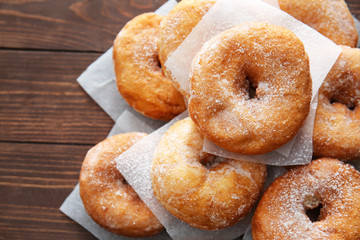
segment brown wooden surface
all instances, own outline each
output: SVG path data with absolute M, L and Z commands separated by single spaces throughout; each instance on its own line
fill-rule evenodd
M 92 239 L 92 236 L 58 210 L 65 197 L 71 192 L 72 188 L 76 185 L 79 171 L 83 157 L 89 146 L 75 146 L 62 144 L 22 143 L 14 143 L 0 142 L 0 190 L 0 210 L 1 214 L 0 219 L 0 239 Z
M 91 98 L 86 95 L 75 79 L 86 67 L 100 55 L 99 53 L 57 52 L 43 51 L 0 50 L 0 67 L 2 74 L 0 81 L 0 107 L 1 111 L 0 120 L 0 141 L 65 143 L 80 144 L 94 144 L 102 139 L 107 132 L 111 129 L 113 122 Z
M 0 46 L 8 48 L 42 49 L 61 50 L 88 51 L 97 51 L 102 52 L 109 48 L 115 36 L 126 22 L 135 16 L 141 13 L 155 10 L 166 0 L 63 0 L 59 1 L 55 0 L 0 0 Z
M 78 175 L 82 160 L 87 150 L 107 135 L 113 124 L 112 120 L 87 95 L 75 81 L 78 75 L 103 52 L 110 47 L 115 35 L 128 20 L 143 12 L 151 11 L 159 7 L 166 0 L 0 0 L 0 213 L 0 239 L 93 239 L 92 235 L 58 211 L 59 207 L 78 181 Z M 354 15 L 360 18 L 360 0 L 348 0 L 349 7 Z

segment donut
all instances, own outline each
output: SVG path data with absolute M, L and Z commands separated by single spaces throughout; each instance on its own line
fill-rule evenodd
M 128 104 L 140 113 L 148 117 L 167 121 L 171 119 L 186 110 L 186 107 L 182 96 L 172 84 L 171 80 L 164 76 L 158 57 L 156 41 L 157 42 L 162 17 L 154 13 L 145 13 L 136 17 L 126 24 L 117 36 L 114 42 L 113 55 L 117 86 L 119 91 Z
M 308 114 L 311 98 L 312 81 L 309 70 L 309 60 L 302 43 L 291 31 L 279 26 L 258 22 L 242 24 L 223 32 L 209 40 L 201 49 L 193 60 L 190 76 L 190 85 L 191 95 L 189 99 L 189 114 L 205 137 L 227 150 L 238 153 L 251 155 L 262 154 L 275 150 L 286 143 L 297 134 Z
M 301 0 L 303 1 L 295 0 L 278 0 L 280 9 L 286 12 L 302 22 L 316 30 L 337 44 L 350 46 L 351 47 L 356 47 L 358 36 L 354 20 L 344 0 Z
M 313 148 L 315 157 L 331 157 L 343 160 L 349 160 L 360 159 L 360 49 L 347 47 L 343 47 L 343 51 L 337 61 L 331 69 L 319 90 L 318 105 L 316 112 L 313 134 Z
M 87 153 L 81 168 L 79 185 L 80 195 L 86 211 L 93 220 L 102 227 L 114 233 L 131 237 L 142 237 L 151 236 L 156 234 L 163 230 L 162 225 L 142 201 L 120 173 L 116 170 L 115 158 L 145 136 L 145 133 L 133 133 L 119 134 L 106 139 L 95 146 Z
M 151 173 L 152 183 L 154 194 L 160 202 L 171 214 L 187 223 L 193 227 L 205 230 L 218 230 L 233 225 L 249 213 L 257 200 L 264 184 L 266 173 L 266 166 L 262 164 L 244 162 L 239 160 L 216 158 L 209 154 L 203 153 L 203 137 L 189 117 L 177 122 L 165 133 L 156 149 L 153 159 Z
M 338 160 L 329 158 L 323 158 L 314 161 L 309 165 L 299 167 L 292 170 L 277 178 L 269 187 L 265 192 L 257 207 L 252 220 L 252 235 L 254 240 L 271 240 L 290 239 L 303 240 L 307 239 L 318 240 L 330 239 L 335 240 L 356 240 L 360 239 L 360 173 L 353 167 Z
M 171 10 L 161 23 L 161 27 L 159 33 L 158 45 L 159 59 L 163 67 L 163 70 L 166 76 L 171 79 L 171 75 L 167 69 L 165 63 L 169 56 L 176 50 L 186 37 L 190 34 L 192 30 L 213 5 L 215 4 L 216 0 L 182 0 Z M 184 96 L 188 95 L 185 91 L 181 89 L 178 83 L 174 81 L 173 83 L 180 91 Z

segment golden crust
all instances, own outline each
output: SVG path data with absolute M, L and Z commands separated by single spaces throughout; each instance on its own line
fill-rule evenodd
M 306 24 L 313 28 L 336 43 L 336 44 L 345 45 L 352 47 L 356 47 L 358 36 L 354 20 L 344 0 L 279 0 L 279 4 L 281 9 Z
M 189 101 L 189 114 L 204 135 L 213 142 L 229 151 L 245 154 L 263 154 L 278 148 L 286 143 L 297 134 L 308 114 L 311 98 L 312 83 L 309 68 L 309 61 L 302 42 L 290 31 L 282 27 L 258 22 L 243 24 L 219 34 L 206 43 L 192 62 L 192 71 L 190 81 L 191 95 Z M 256 88 L 255 97 L 251 97 L 250 88 Z
M 151 236 L 156 234 L 164 229 L 158 220 L 141 200 L 133 189 L 128 185 L 123 177 L 116 168 L 115 157 L 119 155 L 146 135 L 141 133 L 127 133 L 114 136 L 104 140 L 89 150 L 82 165 L 79 182 L 81 199 L 87 212 L 93 220 L 101 226 L 114 233 L 132 237 L 140 237 Z
M 156 45 L 162 17 L 154 13 L 145 13 L 136 17 L 126 24 L 117 36 L 114 42 L 114 48 L 113 57 L 115 64 L 116 80 L 119 91 L 128 104 L 143 115 L 156 119 L 168 121 L 187 109 L 186 108 L 182 95 L 178 92 L 169 79 L 165 77 L 160 66 Z
M 207 12 L 213 5 L 217 0 L 182 0 L 173 8 L 163 20 L 161 24 L 161 28 L 159 34 L 158 46 L 159 58 L 166 76 L 171 80 L 171 75 L 166 68 L 165 63 L 171 53 L 175 51 L 178 47 L 189 34 Z M 184 96 L 189 96 L 186 92 L 182 91 L 178 83 L 174 81 L 174 85 L 181 91 Z
M 332 157 L 344 160 L 360 159 L 360 49 L 351 48 L 347 47 L 343 47 L 343 51 L 324 81 L 319 91 L 319 101 L 316 113 L 313 138 L 314 157 Z
M 360 173 L 350 165 L 344 163 L 335 159 L 323 158 L 314 161 L 309 165 L 296 168 L 281 176 L 275 180 L 265 192 L 258 205 L 252 221 L 252 235 L 254 240 L 266 240 L 271 239 L 276 240 L 289 239 L 306 240 L 304 239 L 322 240 L 326 239 L 337 240 L 353 240 L 360 239 Z M 322 205 L 318 221 L 311 221 L 306 212 L 306 205 L 312 197 L 319 200 Z M 313 201 L 310 203 L 318 204 Z
M 215 230 L 224 228 L 234 224 L 247 215 L 256 202 L 264 184 L 266 173 L 266 166 L 262 164 L 245 162 L 237 160 L 227 159 L 214 159 L 209 155 L 202 152 L 203 144 L 203 137 L 189 117 L 176 123 L 165 133 L 156 149 L 153 159 L 151 177 L 155 196 L 169 212 L 178 218 L 197 228 L 208 230 Z

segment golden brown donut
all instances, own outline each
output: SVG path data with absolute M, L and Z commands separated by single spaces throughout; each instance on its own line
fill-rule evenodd
M 145 13 L 136 17 L 126 24 L 117 36 L 114 42 L 113 58 L 115 65 L 116 80 L 119 91 L 128 104 L 143 115 L 156 119 L 169 120 L 187 109 L 186 108 L 182 95 L 178 92 L 169 79 L 165 77 L 162 71 L 158 56 L 156 43 L 162 17 L 154 13 Z
M 252 234 L 254 240 L 281 240 L 285 239 L 298 240 L 356 240 L 360 239 L 360 173 L 350 165 L 344 163 L 335 159 L 323 158 L 312 162 L 311 164 L 293 169 L 276 179 L 265 192 L 256 209 L 252 222 Z M 320 209 L 320 214 L 316 220 L 317 214 L 312 216 L 313 220 L 310 219 L 310 209 Z
M 164 65 L 171 53 L 175 51 L 192 30 L 198 23 L 211 7 L 215 4 L 216 0 L 182 0 L 173 8 L 163 20 L 161 24 L 161 28 L 159 34 L 158 46 L 159 58 L 164 70 L 165 75 L 171 78 L 171 74 L 166 70 L 166 66 Z M 178 83 L 174 81 L 174 85 L 186 96 L 189 94 L 181 90 Z
M 230 151 L 245 154 L 263 154 L 278 148 L 286 143 L 297 134 L 308 114 L 310 104 L 312 83 L 309 68 L 309 61 L 302 42 L 289 30 L 279 26 L 258 22 L 243 24 L 223 32 L 209 40 L 202 48 L 192 62 L 192 70 L 190 80 L 191 95 L 189 101 L 189 114 L 204 135 L 216 144 Z
M 89 150 L 82 165 L 79 184 L 80 188 L 80 195 L 87 212 L 94 221 L 104 228 L 114 233 L 132 237 L 140 237 L 151 236 L 156 234 L 163 230 L 162 225 L 142 201 L 116 168 L 115 158 L 145 136 L 145 133 L 129 133 L 116 135 L 104 140 Z
M 332 157 L 347 160 L 360 159 L 360 49 L 351 48 L 347 47 L 343 47 L 343 51 L 337 61 L 332 68 L 323 83 L 319 91 L 319 101 L 316 113 L 315 122 L 313 133 L 313 142 L 314 156 L 319 157 Z
M 213 159 L 212 156 L 203 152 L 203 137 L 189 117 L 176 123 L 165 133 L 156 149 L 152 165 L 151 177 L 155 196 L 170 213 L 194 227 L 206 230 L 215 230 L 224 228 L 234 224 L 247 215 L 256 202 L 264 184 L 266 172 L 266 166 L 258 163 L 250 163 L 237 160 L 217 158 Z
M 354 20 L 344 0 L 278 0 L 281 9 L 319 32 L 333 41 L 337 44 L 346 45 L 352 47 L 356 47 L 358 36 Z

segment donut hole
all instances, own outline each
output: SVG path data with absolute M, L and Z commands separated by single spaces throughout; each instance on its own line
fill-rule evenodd
M 355 105 L 351 104 L 353 105 L 349 106 L 348 105 L 348 109 L 352 111 L 355 110 Z
M 311 222 L 315 222 L 320 220 L 321 210 L 323 206 L 319 198 L 315 196 L 310 195 L 306 195 L 304 200 L 303 204 L 305 208 L 305 212 Z
M 219 163 L 226 162 L 226 159 L 225 159 L 221 157 L 216 156 L 209 154 L 205 154 L 207 155 L 206 158 L 202 159 L 201 160 L 200 162 L 205 168 L 209 170 L 213 168 L 215 166 L 219 164 Z
M 316 222 L 320 220 L 320 215 L 322 207 L 323 207 L 321 203 L 320 202 L 319 206 L 313 209 L 308 209 L 306 210 L 306 214 L 309 218 L 311 222 Z
M 346 104 L 337 100 L 333 98 L 329 99 L 330 104 L 332 104 L 332 105 L 337 103 L 340 104 L 344 105 L 345 106 L 351 111 L 355 110 L 356 107 L 354 103 L 350 102 L 351 103 Z
M 257 91 L 257 86 L 254 82 L 251 77 L 247 76 L 245 78 L 245 82 L 246 90 L 248 94 L 248 100 L 252 99 L 256 99 L 257 98 L 256 89 Z

